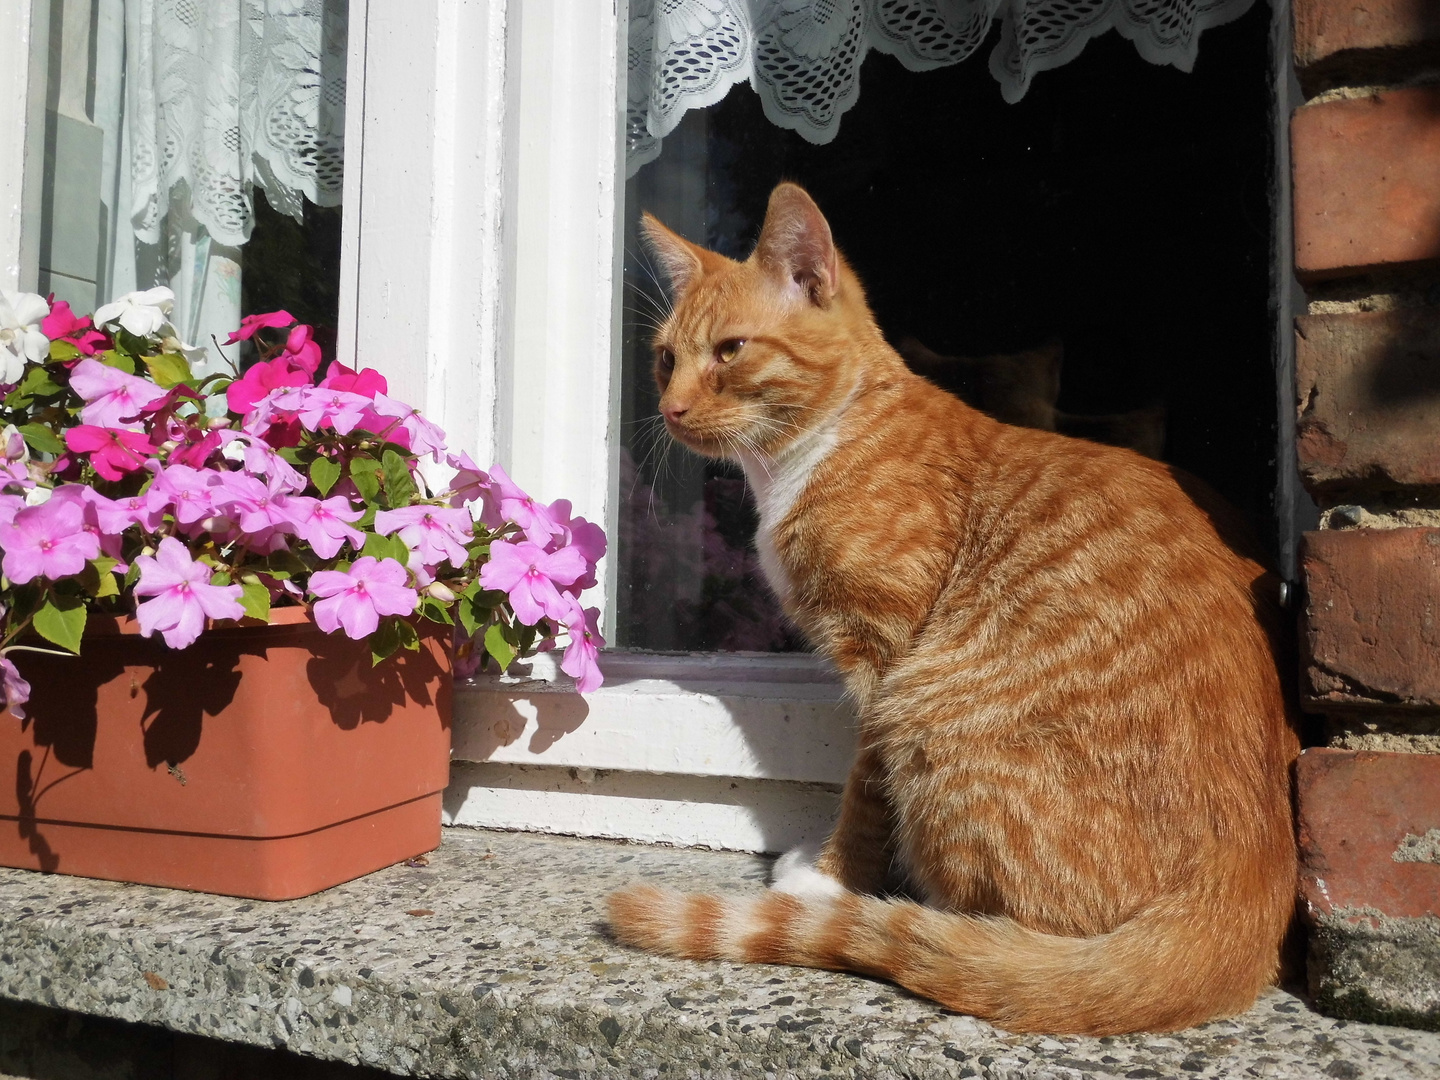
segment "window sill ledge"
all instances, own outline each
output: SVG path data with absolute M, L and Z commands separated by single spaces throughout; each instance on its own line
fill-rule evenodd
M 1245 1016 L 1174 1035 L 1107 1040 L 1009 1036 L 872 980 L 817 971 L 674 961 L 632 952 L 606 939 L 596 923 L 604 893 L 639 876 L 673 880 L 688 889 L 761 887 L 767 865 L 752 856 L 468 830 L 450 830 L 426 869 L 397 866 L 297 902 L 266 903 L 0 869 L 0 994 L 11 1000 L 138 1023 L 246 1046 L 279 1047 L 313 1058 L 435 1077 L 538 1075 L 628 1076 L 668 1066 L 683 1073 L 949 1077 L 959 1074 L 1065 1076 L 1086 1072 L 1179 1075 L 1203 1058 L 1207 1075 L 1318 1076 L 1338 1056 L 1355 1063 L 1363 1076 L 1431 1075 L 1440 1064 L 1440 1033 L 1406 1032 L 1404 1040 L 1385 1041 L 1394 1030 L 1354 1022 L 1342 1028 L 1284 992 L 1271 991 Z

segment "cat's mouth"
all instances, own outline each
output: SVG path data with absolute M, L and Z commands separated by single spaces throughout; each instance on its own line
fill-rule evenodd
M 666 429 L 673 438 L 689 449 L 704 456 L 718 458 L 726 458 L 733 457 L 733 449 L 737 441 L 723 432 L 713 432 L 708 429 L 684 424 L 666 417 L 665 422 Z

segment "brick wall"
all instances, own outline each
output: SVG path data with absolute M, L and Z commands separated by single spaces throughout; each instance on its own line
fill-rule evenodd
M 1297 768 L 1304 911 L 1312 929 L 1308 976 L 1318 1005 L 1336 1015 L 1440 1028 L 1440 0 L 1294 0 L 1295 64 L 1307 101 L 1291 118 L 1296 273 L 1305 287 L 1309 312 L 1297 320 L 1297 451 L 1302 479 L 1322 510 L 1322 530 L 1304 536 L 1300 564 L 1303 583 L 1301 706 L 1320 717 L 1329 746 L 1306 751 Z

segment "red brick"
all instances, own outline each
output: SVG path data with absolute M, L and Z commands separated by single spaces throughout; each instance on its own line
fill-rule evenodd
M 1418 264 L 1440 259 L 1440 87 L 1426 86 L 1383 92 L 1357 99 L 1342 99 L 1304 106 L 1293 114 L 1291 126 L 1294 194 L 1295 255 L 1297 274 L 1308 280 L 1339 276 L 1390 266 Z
M 1362 908 L 1394 918 L 1440 915 L 1440 863 L 1395 860 L 1408 836 L 1424 838 L 1429 830 L 1440 830 L 1440 755 L 1383 753 L 1312 749 L 1303 752 L 1296 765 L 1302 898 L 1311 919 Z
M 1352 50 L 1413 47 L 1440 40 L 1440 5 L 1433 0 L 1294 0 L 1294 53 L 1297 66 L 1303 68 L 1341 52 Z
M 1440 312 L 1425 310 L 1307 315 L 1297 319 L 1296 360 L 1298 415 L 1296 434 L 1298 463 L 1307 487 L 1313 493 L 1402 488 L 1409 486 L 1440 486 L 1440 339 Z
M 1415 529 L 1323 531 L 1304 534 L 1301 551 L 1301 566 L 1306 592 L 1303 626 L 1302 703 L 1308 710 L 1325 711 L 1367 706 L 1434 711 L 1440 708 L 1440 529 Z

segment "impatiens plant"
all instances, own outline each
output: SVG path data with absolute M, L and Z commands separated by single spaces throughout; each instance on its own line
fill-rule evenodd
M 224 345 L 252 342 L 259 359 L 246 368 L 202 375 L 191 364 L 202 353 L 180 341 L 169 319 L 174 294 L 158 288 L 125 296 L 82 319 L 63 302 L 0 290 L 0 687 L 10 712 L 20 717 L 31 690 L 9 654 L 28 651 L 79 651 L 89 612 L 135 615 L 141 633 L 184 649 L 214 620 L 267 619 L 273 607 L 308 604 L 320 629 L 368 640 L 375 663 L 419 643 L 417 620 L 458 627 L 457 672 L 468 675 L 491 657 L 503 668 L 539 643 L 568 640 L 561 666 L 584 692 L 599 686 L 597 610 L 581 606 L 606 546 L 604 533 L 561 500 L 545 505 L 528 496 L 497 466 L 486 472 L 446 447 L 441 429 L 389 394 L 383 375 L 324 360 L 310 328 L 282 311 L 246 317 Z M 441 490 L 426 482 L 443 464 L 453 479 Z M 437 467 L 422 473 L 419 461 L 428 455 Z

